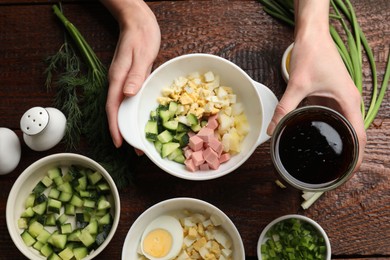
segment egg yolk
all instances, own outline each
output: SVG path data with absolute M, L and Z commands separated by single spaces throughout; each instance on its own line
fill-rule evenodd
M 159 258 L 166 256 L 169 252 L 172 246 L 172 238 L 171 234 L 167 231 L 163 229 L 156 229 L 148 233 L 143 242 L 143 247 L 144 253 L 154 257 Z

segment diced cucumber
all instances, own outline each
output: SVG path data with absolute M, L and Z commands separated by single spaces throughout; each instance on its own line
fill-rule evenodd
M 78 184 L 75 189 L 80 192 L 81 191 L 85 191 L 87 187 L 88 183 L 87 178 L 87 176 L 83 176 L 79 178 L 78 177 L 77 182 Z
M 157 140 L 158 130 L 157 121 L 154 121 L 150 120 L 146 123 L 145 128 L 145 133 L 146 137 L 148 140 L 153 142 L 153 141 Z
M 73 251 L 74 257 L 77 259 L 75 260 L 80 260 L 84 258 L 88 255 L 88 249 L 85 247 L 76 247 L 78 248 L 74 248 Z
M 47 208 L 47 212 L 50 213 L 55 213 L 59 214 L 62 206 L 62 202 L 58 200 L 50 198 L 49 197 Z
M 108 183 L 104 181 L 103 182 L 99 182 L 96 186 L 98 191 L 99 191 L 100 194 L 109 194 L 110 190 L 110 187 Z
M 37 237 L 36 236 L 37 241 L 41 242 L 41 243 L 45 244 L 50 237 L 51 235 L 51 233 L 44 228 L 43 228 Z
M 64 212 L 65 214 L 70 216 L 74 216 L 76 211 L 76 207 L 74 205 L 67 203 L 69 204 L 65 204 L 65 208 Z
M 51 252 L 53 253 L 49 256 L 48 256 L 47 260 L 62 260 L 61 257 L 57 256 L 59 255 L 54 252 Z
M 171 114 L 169 110 L 159 110 L 159 117 L 161 118 L 162 122 L 166 122 L 170 120 L 171 118 Z
M 101 225 L 107 225 L 112 223 L 112 218 L 110 213 L 106 213 L 105 215 L 98 220 L 98 224 Z
M 88 174 L 88 178 L 91 184 L 94 185 L 100 181 L 103 177 L 98 171 L 96 171 L 90 174 Z
M 188 136 L 187 132 L 181 132 L 179 133 L 178 133 L 174 136 L 173 141 L 174 141 L 179 143 L 181 148 L 182 148 L 188 145 L 189 141 L 189 134 Z
M 49 179 L 49 176 L 45 176 L 41 181 L 43 185 L 44 184 L 46 188 L 50 187 L 53 183 L 53 181 L 50 177 Z
M 172 160 L 178 163 L 184 164 L 184 163 L 186 159 L 184 155 L 182 154 L 177 156 Z
M 26 229 L 28 226 L 28 222 L 27 218 L 22 217 L 18 219 L 18 228 L 22 229 Z
M 38 204 L 31 209 L 36 213 L 36 214 L 41 215 L 45 213 L 46 211 L 47 202 L 45 202 L 47 201 L 43 202 L 39 204 Z
M 83 201 L 80 197 L 75 194 L 74 193 L 70 201 L 70 204 L 75 206 L 76 207 L 82 207 L 83 205 Z
M 34 222 L 29 225 L 28 230 L 29 234 L 35 238 L 42 232 L 44 228 L 42 224 L 37 221 Z
M 47 187 L 41 182 L 41 181 L 37 183 L 33 190 L 34 193 L 39 195 L 40 194 L 45 191 Z
M 168 130 L 172 131 L 176 131 L 178 127 L 179 122 L 175 120 L 168 120 L 170 121 L 163 122 L 163 127 L 167 129 Z
M 49 198 L 58 199 L 60 195 L 61 192 L 55 188 L 51 188 L 48 195 Z
M 166 130 L 162 132 L 157 136 L 157 139 L 163 144 L 171 142 L 173 139 L 173 137 L 171 133 L 167 130 Z
M 169 104 L 169 105 L 168 109 L 170 113 L 170 117 L 172 118 L 176 113 L 178 109 L 178 103 L 176 102 L 171 101 Z
M 31 194 L 29 194 L 24 203 L 25 209 L 18 220 L 18 227 L 23 230 L 21 236 L 26 245 L 31 246 L 48 259 L 82 259 L 89 254 L 89 250 L 93 250 L 105 240 L 112 226 L 112 216 L 109 211 L 111 204 L 106 196 L 110 194 L 110 186 L 104 179 L 100 172 L 96 172 L 88 168 L 71 165 L 69 169 L 64 171 L 66 174 L 62 175 L 61 168 L 54 168 L 49 170 L 47 174 L 34 188 Z M 43 225 L 51 227 L 52 233 L 45 229 Z M 68 216 L 75 216 L 69 220 Z M 70 221 L 75 221 L 74 226 Z M 75 225 L 76 229 L 72 229 Z
M 40 252 L 43 256 L 48 257 L 53 253 L 53 250 L 50 244 L 44 244 L 40 250 Z
M 48 172 L 48 177 L 53 180 L 57 177 L 62 177 L 61 169 L 59 168 L 51 168 L 53 169 L 49 169 Z
M 195 114 L 190 113 L 187 115 L 187 119 L 189 123 L 191 126 L 198 125 L 199 123 L 199 121 Z
M 45 225 L 46 226 L 55 226 L 56 224 L 56 218 L 55 214 L 49 214 L 46 216 Z
M 61 192 L 59 197 L 58 200 L 65 203 L 65 202 L 69 202 L 72 198 L 73 197 L 73 193 L 71 193 L 63 191 L 64 192 Z
M 45 244 L 39 241 L 37 241 L 33 244 L 33 248 L 39 251 L 43 246 Z
M 28 207 L 30 208 L 26 208 L 25 210 L 21 215 L 21 217 L 25 218 L 29 218 L 34 216 L 35 214 L 35 213 L 32 207 Z
M 58 253 L 58 256 L 61 257 L 62 260 L 69 260 L 73 258 L 74 257 L 73 250 L 71 248 L 67 247 L 65 249 Z
M 168 159 L 171 160 L 172 160 L 178 156 L 181 155 L 183 155 L 183 153 L 182 149 L 178 148 L 176 149 L 168 155 Z
M 103 210 L 106 209 L 111 208 L 111 203 L 103 196 L 101 196 L 98 201 L 97 209 L 99 210 Z
M 202 127 L 198 124 L 196 125 L 191 126 L 191 130 L 196 133 L 200 131 Z
M 57 189 L 62 192 L 73 193 L 73 189 L 70 183 L 71 182 L 63 182 L 63 183 L 57 186 Z
M 68 241 L 79 242 L 80 242 L 79 235 L 80 237 L 81 231 L 80 229 L 78 229 L 74 230 L 71 234 L 68 235 Z
M 67 239 L 67 235 L 63 234 L 52 234 L 50 238 L 48 239 L 48 243 L 49 243 L 53 246 L 59 249 L 64 249 L 66 245 Z
M 36 195 L 33 193 L 31 193 L 27 198 L 25 201 L 25 208 L 33 207 L 35 202 Z
M 84 199 L 83 206 L 84 207 L 91 208 L 95 208 L 95 206 L 96 202 L 92 200 L 88 199 Z
M 162 144 L 161 142 L 157 140 L 157 141 L 154 142 L 154 145 L 158 153 L 161 154 Z
M 178 122 L 178 126 L 177 127 L 176 132 L 183 132 L 187 133 L 190 129 L 189 127 L 181 122 Z
M 172 142 L 168 142 L 170 143 L 163 143 L 162 147 L 162 151 L 161 156 L 164 158 L 168 156 L 170 154 L 176 149 L 180 147 L 180 144 L 178 143 Z
M 72 233 L 72 225 L 70 223 L 66 223 L 62 225 L 61 224 L 60 230 L 61 234 L 68 234 Z
M 150 120 L 153 121 L 157 121 L 158 115 L 157 111 L 156 110 L 152 110 L 150 113 Z
M 80 241 L 84 244 L 84 246 L 88 247 L 92 245 L 93 243 L 94 245 L 95 239 L 87 230 L 83 229 L 80 234 L 79 237 Z
M 32 246 L 36 241 L 36 240 L 26 229 L 21 235 L 21 237 L 24 242 L 27 246 Z

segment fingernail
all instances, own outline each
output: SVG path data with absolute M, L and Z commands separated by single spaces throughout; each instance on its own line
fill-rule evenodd
M 135 91 L 136 87 L 134 84 L 128 84 L 124 89 L 124 93 L 128 95 L 135 95 Z
M 273 133 L 275 128 L 275 123 L 272 121 L 271 121 L 267 129 L 267 134 L 270 136 L 272 136 Z

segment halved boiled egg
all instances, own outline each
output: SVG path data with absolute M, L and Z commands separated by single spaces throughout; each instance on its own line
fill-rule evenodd
M 157 218 L 150 223 L 145 229 L 141 239 L 141 250 L 144 256 L 152 260 L 167 260 L 175 258 L 180 252 L 182 248 L 183 242 L 183 229 L 178 219 L 172 216 L 164 215 Z

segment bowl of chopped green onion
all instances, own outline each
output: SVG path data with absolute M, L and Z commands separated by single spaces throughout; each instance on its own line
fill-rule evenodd
M 259 237 L 257 248 L 258 260 L 288 259 L 306 259 L 331 260 L 331 247 L 329 239 L 322 227 L 315 221 L 305 216 L 294 214 L 289 215 L 285 215 L 275 219 L 266 226 Z
M 109 173 L 99 164 L 93 160 L 82 155 L 70 153 L 60 153 L 47 156 L 33 163 L 22 172 L 12 187 L 7 201 L 6 214 L 6 220 L 9 233 L 17 248 L 29 259 L 91 259 L 97 256 L 108 244 L 114 235 L 119 222 L 120 212 L 120 197 L 114 182 Z

